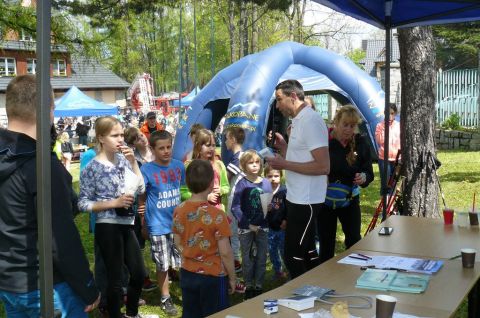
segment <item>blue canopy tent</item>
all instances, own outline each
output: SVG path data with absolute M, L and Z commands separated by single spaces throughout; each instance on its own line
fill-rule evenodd
M 198 86 L 194 89 L 186 96 L 185 97 L 178 100 L 174 100 L 173 103 L 173 107 L 188 106 L 192 103 L 193 100 L 196 96 L 201 90 Z
M 313 0 L 313 1 L 350 16 L 380 28 L 385 29 L 386 33 L 385 50 L 386 61 L 385 66 L 385 100 L 384 115 L 385 125 L 385 140 L 389 140 L 389 119 L 390 109 L 389 105 L 390 87 L 391 29 L 398 27 L 406 27 L 421 26 L 437 24 L 456 23 L 480 20 L 480 4 L 479 0 L 378 0 L 374 1 L 370 0 Z M 386 219 L 386 207 L 387 195 L 386 178 L 384 178 L 382 188 L 385 189 L 383 195 L 383 210 L 382 219 Z M 388 151 L 389 143 L 385 141 L 385 155 L 384 160 L 388 161 Z M 387 165 L 385 165 L 383 173 L 387 175 Z
M 116 105 L 108 105 L 98 101 L 88 96 L 79 90 L 76 86 L 72 86 L 63 96 L 55 101 L 55 105 L 54 116 L 57 117 L 91 116 L 97 116 L 114 115 L 118 114 L 118 109 Z

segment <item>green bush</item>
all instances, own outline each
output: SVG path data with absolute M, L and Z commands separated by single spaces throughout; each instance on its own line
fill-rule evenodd
M 442 127 L 446 129 L 456 130 L 460 129 L 460 117 L 458 114 L 454 113 L 453 113 L 443 122 Z

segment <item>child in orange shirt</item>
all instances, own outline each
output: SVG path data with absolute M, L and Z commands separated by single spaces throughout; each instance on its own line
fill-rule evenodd
M 232 251 L 229 240 L 231 233 L 226 214 L 221 210 L 211 205 L 208 201 L 208 195 L 212 192 L 214 184 L 214 172 L 210 161 L 197 159 L 192 161 L 186 169 L 186 183 L 192 195 L 189 199 L 178 206 L 174 211 L 173 222 L 174 241 L 182 256 L 182 263 L 180 284 L 182 291 L 183 313 L 182 317 L 205 317 L 229 307 L 228 293 L 233 293 L 236 281 Z

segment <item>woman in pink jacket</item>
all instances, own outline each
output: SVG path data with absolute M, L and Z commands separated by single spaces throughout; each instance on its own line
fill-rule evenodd
M 394 119 L 397 114 L 397 106 L 391 102 L 390 107 L 390 114 L 389 137 L 388 164 L 387 176 L 384 175 L 384 168 L 385 162 L 384 160 L 385 122 L 383 121 L 377 124 L 375 134 L 375 138 L 378 145 L 378 163 L 382 182 L 381 185 L 383 185 L 384 178 L 387 178 L 387 183 L 394 170 L 394 166 L 397 155 L 400 149 L 400 123 Z M 382 187 L 381 194 L 384 193 L 383 189 Z M 389 189 L 389 194 L 391 191 Z M 388 190 L 388 183 L 387 188 Z

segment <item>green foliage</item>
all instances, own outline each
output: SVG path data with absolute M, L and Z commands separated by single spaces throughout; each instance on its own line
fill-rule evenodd
M 446 129 L 457 130 L 461 127 L 460 124 L 460 119 L 461 119 L 459 115 L 455 113 L 453 113 L 442 123 L 442 127 Z
M 346 56 L 359 67 L 364 70 L 364 67 L 361 63 L 360 65 L 360 61 L 366 57 L 366 52 L 363 50 L 359 48 L 357 48 L 347 53 Z
M 450 24 L 444 25 L 434 26 L 433 30 L 436 42 L 437 50 L 437 66 L 445 69 L 458 68 L 470 68 L 477 67 L 478 63 L 478 58 L 480 43 L 480 22 L 469 22 L 467 23 Z

